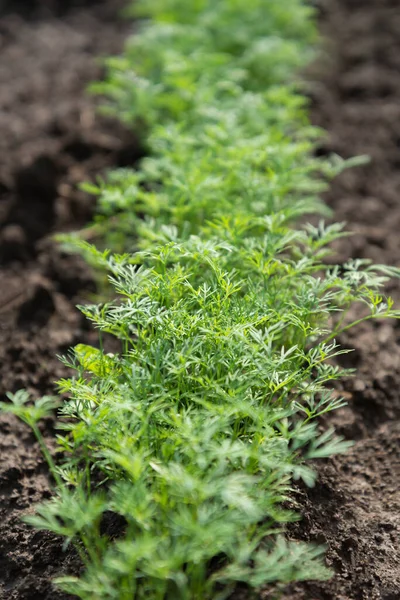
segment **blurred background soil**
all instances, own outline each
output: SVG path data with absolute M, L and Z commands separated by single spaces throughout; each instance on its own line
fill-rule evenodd
M 118 17 L 123 0 L 41 0 L 34 1 L 0 0 L 0 354 L 0 398 L 7 392 L 26 387 L 35 396 L 54 392 L 54 382 L 68 373 L 56 357 L 81 340 L 96 344 L 97 337 L 74 306 L 96 289 L 89 271 L 80 258 L 63 253 L 50 237 L 55 232 L 76 229 L 89 220 L 93 209 L 93 200 L 77 188 L 78 184 L 103 172 L 110 167 L 133 164 L 140 152 L 133 134 L 125 131 L 115 121 L 111 122 L 96 115 L 96 101 L 85 92 L 88 84 L 102 76 L 100 59 L 119 52 L 133 25 Z M 32 510 L 33 504 L 49 496 L 47 471 L 30 431 L 11 417 L 2 415 L 0 421 L 0 600 L 65 600 L 66 595 L 56 592 L 49 582 L 58 572 L 72 568 L 75 555 L 62 553 L 62 543 L 50 535 L 32 531 L 20 522 L 20 516 Z M 44 432 L 51 441 L 52 423 L 44 423 Z
M 400 325 L 397 320 L 361 325 L 342 337 L 341 344 L 356 351 L 344 356 L 343 365 L 357 369 L 356 376 L 341 386 L 349 406 L 330 416 L 329 422 L 344 436 L 355 441 L 354 447 L 347 455 L 335 458 L 319 466 L 319 482 L 313 490 L 299 489 L 296 497 L 303 519 L 291 529 L 292 537 L 328 545 L 327 562 L 335 571 L 334 579 L 325 583 L 295 584 L 286 590 L 282 600 L 396 600 L 400 598 Z M 346 171 L 336 179 L 326 197 L 337 221 L 345 221 L 354 235 L 337 243 L 339 263 L 349 257 L 368 258 L 379 264 L 400 266 L 400 4 L 398 0 L 324 0 L 319 2 L 321 30 L 325 38 L 325 54 L 310 73 L 313 123 L 328 130 L 328 138 L 319 151 L 348 157 L 368 154 L 372 160 L 367 166 Z M 400 307 L 400 282 L 394 282 L 388 286 L 388 291 Z
M 56 357 L 78 342 L 96 343 L 96 336 L 74 307 L 95 289 L 89 270 L 80 259 L 63 253 L 51 239 L 51 233 L 74 229 L 84 224 L 92 214 L 93 200 L 77 189 L 78 184 L 114 166 L 132 165 L 141 155 L 135 135 L 96 115 L 96 101 L 85 93 L 86 84 L 102 75 L 98 58 L 119 52 L 132 26 L 117 17 L 124 0 L 0 0 L 0 395 L 25 387 L 36 396 L 54 391 L 53 382 L 67 373 Z M 397 600 L 400 596 L 400 448 L 400 326 L 393 321 L 361 326 L 342 338 L 341 343 L 356 350 L 347 356 L 345 365 L 357 368 L 357 376 L 341 385 L 350 405 L 329 418 L 341 434 L 356 441 L 353 449 L 345 456 L 318 463 L 319 481 L 313 490 L 298 488 L 293 499 L 304 518 L 290 529 L 290 537 L 327 544 L 327 562 L 336 572 L 330 582 L 297 584 L 285 589 L 283 600 Z M 329 131 L 319 153 L 370 154 L 370 165 L 346 171 L 335 181 L 326 197 L 338 221 L 344 220 L 355 234 L 337 244 L 338 261 L 357 256 L 400 267 L 400 5 L 398 0 L 318 0 L 321 28 L 325 38 L 324 55 L 310 72 L 310 96 L 313 122 Z M 33 510 L 33 504 L 50 496 L 46 469 L 30 431 L 9 416 L 0 416 L 0 600 L 67 600 L 67 596 L 54 590 L 50 582 L 55 575 L 78 568 L 74 553 L 62 553 L 62 543 L 49 534 L 32 531 L 20 522 L 20 516 Z M 400 286 L 391 283 L 390 290 L 400 306 Z M 44 434 L 51 440 L 52 422 L 44 423 Z M 277 597 L 268 589 L 260 598 Z

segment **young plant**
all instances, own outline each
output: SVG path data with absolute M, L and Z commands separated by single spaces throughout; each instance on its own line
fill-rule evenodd
M 60 410 L 58 444 L 61 452 L 53 500 L 40 506 L 27 522 L 63 536 L 77 547 L 86 569 L 81 576 L 57 580 L 64 590 L 84 600 L 212 600 L 228 598 L 239 582 L 256 591 L 266 584 L 330 577 L 321 560 L 321 548 L 284 539 L 285 524 L 298 517 L 284 507 L 294 479 L 313 485 L 316 474 L 306 461 L 345 451 L 350 443 L 319 427 L 318 417 L 345 404 L 332 390 L 332 382 L 350 372 L 337 368 L 332 360 L 343 352 L 336 340 L 342 331 L 363 320 L 400 316 L 380 291 L 388 276 L 398 276 L 398 270 L 355 260 L 343 265 L 327 266 L 331 242 L 344 234 L 342 225 L 299 226 L 299 219 L 306 214 L 328 213 L 319 198 L 327 180 L 347 164 L 336 157 L 326 160 L 312 154 L 322 132 L 309 125 L 304 100 L 292 74 L 310 58 L 315 34 L 311 8 L 299 0 L 145 0 L 135 3 L 135 14 L 151 17 L 120 58 L 110 60 L 108 80 L 95 88 L 110 98 L 108 109 L 128 123 L 142 128 L 150 154 L 138 168 L 113 171 L 105 181 L 85 188 L 99 195 L 99 215 L 88 231 L 97 233 L 98 250 L 78 236 L 74 243 L 92 264 L 109 273 L 113 294 L 107 304 L 80 307 L 97 329 L 120 340 L 120 352 L 113 354 L 81 344 L 64 361 L 76 374 L 60 382 L 60 389 L 67 397 Z M 361 307 L 356 323 L 349 323 L 346 315 L 355 302 Z M 17 395 L 2 409 L 19 412 Z M 119 528 L 107 529 L 107 517 L 118 516 Z

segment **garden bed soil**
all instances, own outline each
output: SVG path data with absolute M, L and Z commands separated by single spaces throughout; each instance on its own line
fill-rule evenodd
M 96 116 L 96 101 L 84 92 L 88 84 L 103 75 L 98 58 L 119 52 L 132 25 L 116 16 L 125 2 L 118 0 L 79 1 L 45 0 L 26 2 L 0 0 L 0 300 L 0 398 L 4 399 L 5 392 L 26 388 L 35 396 L 54 392 L 54 381 L 68 374 L 55 355 L 65 353 L 70 346 L 82 341 L 97 344 L 97 337 L 74 306 L 86 300 L 95 287 L 89 270 L 79 258 L 62 252 L 52 238 L 54 232 L 76 229 L 88 221 L 93 211 L 93 200 L 77 188 L 78 184 L 114 166 L 132 164 L 138 157 L 140 150 L 133 135 L 114 122 Z M 0 415 L 0 600 L 65 600 L 66 595 L 54 590 L 50 581 L 58 572 L 72 569 L 74 555 L 62 553 L 62 542 L 47 534 L 32 531 L 19 520 L 22 515 L 32 510 L 34 504 L 50 495 L 47 470 L 30 431 L 11 416 Z M 52 422 L 47 422 L 44 431 L 50 443 L 53 435 Z
M 141 152 L 133 134 L 95 115 L 95 102 L 84 93 L 86 85 L 102 73 L 96 58 L 119 51 L 130 26 L 117 18 L 119 0 L 0 2 L 0 260 L 0 395 L 25 387 L 36 396 L 53 392 L 53 382 L 68 373 L 56 357 L 78 342 L 96 343 L 96 336 L 74 307 L 95 289 L 89 271 L 80 259 L 63 253 L 51 239 L 51 233 L 78 228 L 90 218 L 94 202 L 76 188 L 78 183 L 116 165 L 134 164 Z M 399 520 L 400 504 L 400 352 L 400 326 L 394 321 L 361 326 L 340 340 L 356 351 L 346 356 L 346 366 L 357 367 L 357 376 L 341 385 L 350 404 L 329 419 L 345 437 L 355 440 L 354 448 L 345 456 L 318 463 L 319 481 L 314 489 L 297 488 L 293 499 L 304 518 L 290 529 L 290 537 L 327 544 L 327 562 L 336 572 L 331 582 L 295 584 L 284 590 L 283 600 L 397 600 L 400 596 Z M 334 182 L 326 198 L 335 212 L 335 219 L 347 221 L 355 235 L 338 243 L 339 260 L 357 256 L 392 265 L 400 264 L 400 5 L 397 0 L 320 0 L 321 28 L 327 39 L 325 57 L 312 69 L 310 90 L 314 123 L 327 129 L 330 135 L 318 151 L 343 155 L 370 154 L 370 165 L 345 172 Z M 65 600 L 69 597 L 51 587 L 51 577 L 78 568 L 73 553 L 62 553 L 62 543 L 49 534 L 33 531 L 20 522 L 20 517 L 50 495 L 47 471 L 30 431 L 10 416 L 0 416 L 0 600 Z M 390 290 L 400 306 L 400 286 L 392 283 Z M 50 441 L 53 434 L 51 421 L 44 424 L 44 433 Z M 275 597 L 269 589 L 260 596 L 265 599 Z
M 319 479 L 313 490 L 299 489 L 296 496 L 303 519 L 291 529 L 293 537 L 328 545 L 327 562 L 335 571 L 334 579 L 325 583 L 298 584 L 287 588 L 282 600 L 399 600 L 400 593 L 400 322 L 388 321 L 359 326 L 341 338 L 341 344 L 356 351 L 345 356 L 344 366 L 358 369 L 356 375 L 341 386 L 349 404 L 328 419 L 342 435 L 356 443 L 347 455 L 335 458 L 318 467 Z M 396 0 L 325 0 L 321 5 L 321 29 L 326 38 L 325 57 L 312 69 L 312 121 L 327 130 L 330 136 L 320 150 L 323 154 L 333 152 L 345 157 L 366 154 L 372 159 L 369 165 L 347 171 L 335 180 L 326 198 L 337 220 L 347 222 L 347 228 L 356 234 L 338 243 L 339 261 L 352 257 L 367 258 L 381 264 L 400 266 L 400 3 Z M 400 284 L 396 281 L 387 288 L 400 307 Z

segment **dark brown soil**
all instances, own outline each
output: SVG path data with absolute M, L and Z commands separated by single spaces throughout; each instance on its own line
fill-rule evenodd
M 95 57 L 119 51 L 128 26 L 116 18 L 119 1 L 0 0 L 0 149 L 0 257 L 3 266 L 0 275 L 0 394 L 26 386 L 36 396 L 53 390 L 53 381 L 66 374 L 54 355 L 83 340 L 97 341 L 73 306 L 95 288 L 88 271 L 79 259 L 63 254 L 51 240 L 51 232 L 75 228 L 85 222 L 92 212 L 92 201 L 76 189 L 76 184 L 115 164 L 132 164 L 140 153 L 134 138 L 114 124 L 95 117 L 95 102 L 83 93 L 87 83 L 101 73 Z M 297 489 L 295 500 L 304 518 L 291 529 L 291 537 L 327 544 L 327 562 L 336 572 L 330 582 L 297 584 L 285 589 L 283 600 L 397 600 L 400 596 L 400 450 L 400 325 L 388 322 L 360 327 L 342 338 L 342 343 L 357 350 L 348 356 L 346 366 L 357 367 L 357 376 L 342 386 L 350 405 L 330 419 L 342 434 L 357 442 L 348 455 L 318 464 L 319 482 L 313 490 Z M 322 30 L 328 40 L 326 56 L 312 75 L 313 121 L 330 132 L 321 153 L 334 151 L 341 155 L 370 154 L 371 165 L 346 172 L 337 179 L 327 197 L 337 220 L 345 220 L 356 234 L 338 245 L 340 260 L 350 256 L 367 257 L 382 263 L 400 266 L 400 24 L 399 0 L 319 0 Z M 67 600 L 67 596 L 52 589 L 50 579 L 60 572 L 77 569 L 73 554 L 63 554 L 61 543 L 49 535 L 30 531 L 18 519 L 49 494 L 47 472 L 30 432 L 11 417 L 0 416 L 0 600 Z M 390 290 L 400 306 L 400 286 L 392 285 Z M 51 435 L 51 422 L 45 430 Z
M 400 598 L 400 330 L 398 322 L 382 322 L 356 328 L 341 339 L 342 344 L 356 351 L 347 357 L 346 366 L 357 368 L 357 375 L 342 386 L 350 404 L 329 419 L 342 434 L 357 443 L 347 455 L 336 458 L 319 467 L 319 480 L 313 491 L 299 490 L 297 496 L 304 519 L 291 530 L 293 537 L 327 544 L 327 562 L 335 571 L 334 579 L 325 583 L 310 583 L 291 586 L 283 596 L 283 600 L 396 600 Z M 324 0 L 321 4 L 321 29 L 327 39 L 326 56 L 313 74 L 312 102 L 314 123 L 328 130 L 329 137 L 321 152 L 335 152 L 342 156 L 368 154 L 372 160 L 368 166 L 344 172 L 334 183 L 326 199 L 334 210 L 336 220 L 346 221 L 355 235 L 338 244 L 340 258 L 354 257 L 369 258 L 378 263 L 400 266 L 400 3 L 396 0 Z M 400 306 L 400 285 L 392 284 L 389 291 Z
M 94 201 L 77 189 L 77 184 L 99 174 L 109 167 L 134 163 L 140 152 L 134 137 L 114 123 L 98 118 L 94 99 L 85 94 L 85 86 L 102 75 L 98 58 L 119 52 L 131 25 L 116 17 L 119 9 L 125 3 L 120 0 L 75 1 L 55 0 L 23 2 L 0 2 L 0 262 L 0 398 L 7 392 L 26 387 L 36 396 L 55 391 L 53 382 L 67 373 L 56 357 L 81 340 L 96 343 L 98 339 L 74 307 L 95 288 L 88 270 L 81 260 L 63 253 L 51 239 L 52 232 L 78 228 L 90 218 Z M 30 431 L 11 417 L 1 415 L 0 421 L 0 600 L 65 600 L 66 596 L 55 591 L 49 582 L 61 569 L 68 570 L 75 557 L 63 554 L 61 544 L 50 535 L 34 532 L 20 522 L 20 517 L 50 493 L 47 472 Z M 46 429 L 51 433 L 51 422 Z

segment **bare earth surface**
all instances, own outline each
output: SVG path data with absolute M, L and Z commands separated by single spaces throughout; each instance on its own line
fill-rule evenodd
M 53 382 L 67 373 L 55 357 L 77 342 L 96 343 L 96 337 L 73 306 L 95 289 L 89 271 L 79 259 L 63 254 L 49 238 L 52 232 L 77 228 L 90 218 L 93 202 L 75 187 L 78 183 L 115 165 L 132 164 L 141 154 L 133 134 L 95 116 L 95 102 L 83 92 L 88 83 L 102 74 L 96 58 L 119 51 L 130 26 L 117 18 L 120 0 L 74 1 L 51 0 L 35 1 L 0 0 L 0 396 L 25 386 L 36 396 L 53 391 Z M 298 489 L 294 498 L 304 519 L 292 527 L 291 537 L 327 544 L 327 562 L 336 572 L 330 582 L 297 584 L 285 589 L 283 600 L 396 600 L 400 598 L 400 372 L 400 324 L 388 322 L 360 327 L 340 341 L 356 351 L 346 356 L 346 366 L 357 367 L 357 377 L 342 384 L 350 405 L 330 419 L 342 434 L 356 442 L 348 455 L 318 464 L 319 482 L 313 490 Z M 370 154 L 371 165 L 349 171 L 336 180 L 326 198 L 338 220 L 345 220 L 356 234 L 338 244 L 339 260 L 357 256 L 400 267 L 400 5 L 398 0 L 320 0 L 321 28 L 327 40 L 325 58 L 312 71 L 311 99 L 314 123 L 328 129 L 329 135 L 321 151 L 343 155 Z M 53 590 L 50 579 L 57 574 L 78 568 L 73 554 L 62 553 L 62 544 L 51 535 L 30 531 L 19 518 L 50 493 L 46 469 L 29 430 L 10 417 L 0 416 L 0 600 L 68 600 L 66 595 Z M 393 284 L 390 291 L 400 306 L 400 286 Z M 44 433 L 51 439 L 52 422 L 44 424 Z M 276 597 L 268 590 L 260 598 Z
M 343 385 L 349 404 L 330 420 L 348 438 L 357 441 L 348 455 L 333 459 L 319 469 L 319 482 L 313 491 L 299 490 L 298 499 L 304 519 L 293 528 L 294 537 L 328 544 L 327 562 L 336 572 L 334 579 L 322 584 L 303 584 L 290 587 L 283 596 L 284 600 L 396 600 L 400 598 L 400 329 L 398 322 L 383 322 L 356 328 L 341 340 L 342 344 L 356 351 L 346 356 L 346 365 L 357 369 L 357 376 Z M 346 157 L 368 153 L 372 160 L 368 166 L 347 171 L 335 181 L 326 199 L 335 212 L 335 220 L 348 222 L 348 229 L 357 233 L 339 244 L 338 249 L 341 258 L 354 257 L 369 258 L 378 263 L 400 266 L 400 5 L 398 0 L 330 0 L 321 3 L 321 29 L 327 38 L 326 57 L 313 74 L 313 122 L 329 131 L 329 139 L 321 151 L 334 152 Z M 394 283 L 389 291 L 400 305 L 400 286 Z
M 54 391 L 53 382 L 67 373 L 55 356 L 81 340 L 96 343 L 97 339 L 75 308 L 77 302 L 95 289 L 89 271 L 80 259 L 63 254 L 49 238 L 53 232 L 78 228 L 90 218 L 94 202 L 76 188 L 77 184 L 112 166 L 130 164 L 137 158 L 138 149 L 133 135 L 124 131 L 114 122 L 108 122 L 95 116 L 95 101 L 85 93 L 86 85 L 101 76 L 99 57 L 119 52 L 132 25 L 117 18 L 118 9 L 125 4 L 119 0 L 76 1 L 50 0 L 24 2 L 0 0 L 0 341 L 0 395 L 2 400 L 6 391 L 27 388 L 36 396 Z M 61 543 L 50 535 L 34 532 L 20 522 L 20 517 L 49 495 L 47 472 L 30 431 L 9 416 L 0 416 L 0 600 L 65 600 L 66 596 L 55 591 L 50 581 L 61 570 L 69 570 L 75 557 L 63 554 Z M 51 437 L 51 423 L 47 423 L 45 431 Z

